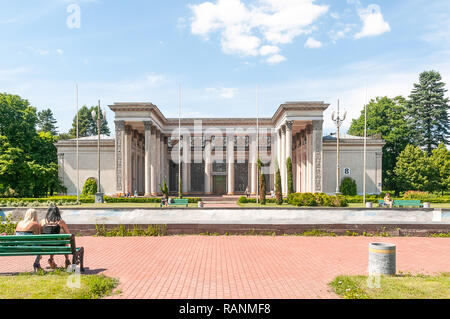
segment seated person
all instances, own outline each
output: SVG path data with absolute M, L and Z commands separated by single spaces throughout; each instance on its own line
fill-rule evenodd
M 15 234 L 16 236 L 35 235 L 39 235 L 41 232 L 41 227 L 38 222 L 37 213 L 36 209 L 28 209 L 25 215 L 24 219 L 17 224 Z M 37 256 L 33 265 L 35 271 L 42 269 L 40 263 L 41 256 Z
M 385 197 L 384 198 L 384 203 L 385 205 L 389 205 L 390 208 L 394 207 L 393 206 L 393 200 L 391 198 L 389 193 L 386 193 Z
M 59 234 L 61 233 L 66 234 L 70 234 L 70 230 L 65 222 L 62 218 L 60 214 L 59 207 L 53 206 L 48 209 L 45 220 L 41 221 L 42 230 L 41 233 L 44 234 Z M 57 266 L 54 260 L 54 256 L 50 254 L 50 259 L 47 261 L 52 269 L 56 269 Z M 66 268 L 71 265 L 68 255 L 65 255 L 65 264 Z

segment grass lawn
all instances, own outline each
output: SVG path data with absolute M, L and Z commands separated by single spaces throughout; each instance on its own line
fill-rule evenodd
M 98 299 L 110 295 L 115 287 L 119 284 L 116 279 L 110 278 L 100 275 L 81 275 L 81 288 L 70 288 L 67 284 L 70 274 L 63 270 L 56 270 L 51 272 L 26 273 L 10 276 L 0 276 L 0 299 Z
M 408 275 L 386 276 L 381 276 L 380 288 L 368 288 L 368 276 L 340 276 L 336 278 L 329 284 L 335 293 L 346 299 L 450 299 L 450 273 L 445 273 L 433 276 L 423 275 L 418 275 L 414 276 Z
M 450 208 L 450 203 L 431 203 L 431 208 Z M 349 203 L 349 207 L 356 208 L 364 208 L 365 206 L 365 204 L 361 203 Z M 373 207 L 376 208 L 379 206 L 376 204 L 374 204 Z

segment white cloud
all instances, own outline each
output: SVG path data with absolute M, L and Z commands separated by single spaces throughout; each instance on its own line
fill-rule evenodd
M 312 37 L 309 37 L 306 42 L 305 45 L 306 48 L 321 48 L 323 43 L 317 40 Z
M 381 12 L 380 6 L 375 4 L 371 4 L 367 8 L 358 10 L 358 14 L 363 22 L 363 27 L 361 31 L 355 35 L 355 38 L 358 39 L 365 37 L 376 36 L 390 31 L 391 29 L 389 23 L 386 22 Z
M 309 34 L 314 27 L 314 22 L 322 15 L 328 11 L 328 6 L 314 4 L 315 0 L 259 0 L 251 5 L 246 5 L 240 0 L 216 0 L 216 2 L 205 2 L 190 6 L 193 13 L 191 20 L 191 33 L 203 37 L 208 40 L 213 33 L 217 32 L 220 36 L 223 53 L 244 56 L 272 55 L 268 60 L 274 61 L 285 60 L 285 56 L 278 55 L 280 48 L 276 45 L 292 43 L 297 36 L 304 34 Z
M 206 88 L 205 91 L 209 93 L 212 93 L 224 99 L 230 99 L 234 98 L 237 94 L 238 93 L 238 89 L 236 88 L 228 88 L 222 87 L 220 88 Z
M 266 59 L 266 62 L 273 65 L 276 64 L 280 63 L 285 61 L 287 59 L 283 56 L 278 54 L 276 54 Z
M 266 45 L 265 45 L 260 48 L 260 55 L 262 56 L 271 55 L 279 53 L 280 49 L 280 48 L 276 46 Z
M 63 53 L 63 50 L 61 49 L 57 49 L 56 52 L 60 55 L 64 54 Z

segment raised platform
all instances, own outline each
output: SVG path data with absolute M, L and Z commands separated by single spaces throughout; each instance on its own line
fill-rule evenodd
M 151 225 L 164 225 L 168 234 L 197 234 L 201 233 L 238 234 L 266 233 L 287 234 L 301 233 L 310 230 L 317 230 L 332 231 L 338 234 L 371 232 L 384 233 L 395 236 L 406 235 L 424 236 L 433 233 L 450 232 L 450 210 L 435 209 L 404 209 L 330 208 L 227 208 L 201 209 L 192 208 L 184 209 L 141 209 L 120 208 L 116 209 L 62 209 L 62 215 L 74 234 L 94 235 L 96 225 L 104 225 L 109 229 L 122 225 L 132 226 L 137 225 L 141 228 L 145 228 Z M 15 220 L 19 219 L 25 214 L 25 209 L 17 209 L 11 212 Z M 45 216 L 45 210 L 39 210 L 40 219 Z

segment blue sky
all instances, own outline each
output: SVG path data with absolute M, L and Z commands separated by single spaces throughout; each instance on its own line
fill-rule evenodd
M 362 0 L 218 0 L 163 1 L 87 0 L 72 1 L 60 0 L 44 0 L 10 1 L 0 0 L 0 91 L 21 95 L 39 109 L 52 108 L 61 132 L 68 131 L 75 112 L 74 87 L 78 82 L 80 94 L 80 104 L 95 105 L 100 98 L 103 105 L 127 101 L 154 102 L 168 118 L 178 115 L 178 86 L 183 87 L 183 117 L 251 117 L 255 115 L 256 85 L 260 86 L 260 115 L 270 117 L 282 102 L 295 100 L 322 100 L 332 104 L 326 114 L 325 131 L 333 131 L 333 124 L 329 118 L 338 98 L 351 117 L 357 117 L 365 102 L 366 88 L 369 98 L 381 95 L 408 95 L 422 70 L 435 69 L 440 71 L 445 81 L 450 84 L 450 2 L 437 0 L 366 1 Z M 108 118 L 112 129 L 113 114 L 108 110 Z M 77 15 L 79 7 L 79 29 Z M 348 119 L 345 128 L 351 123 Z

